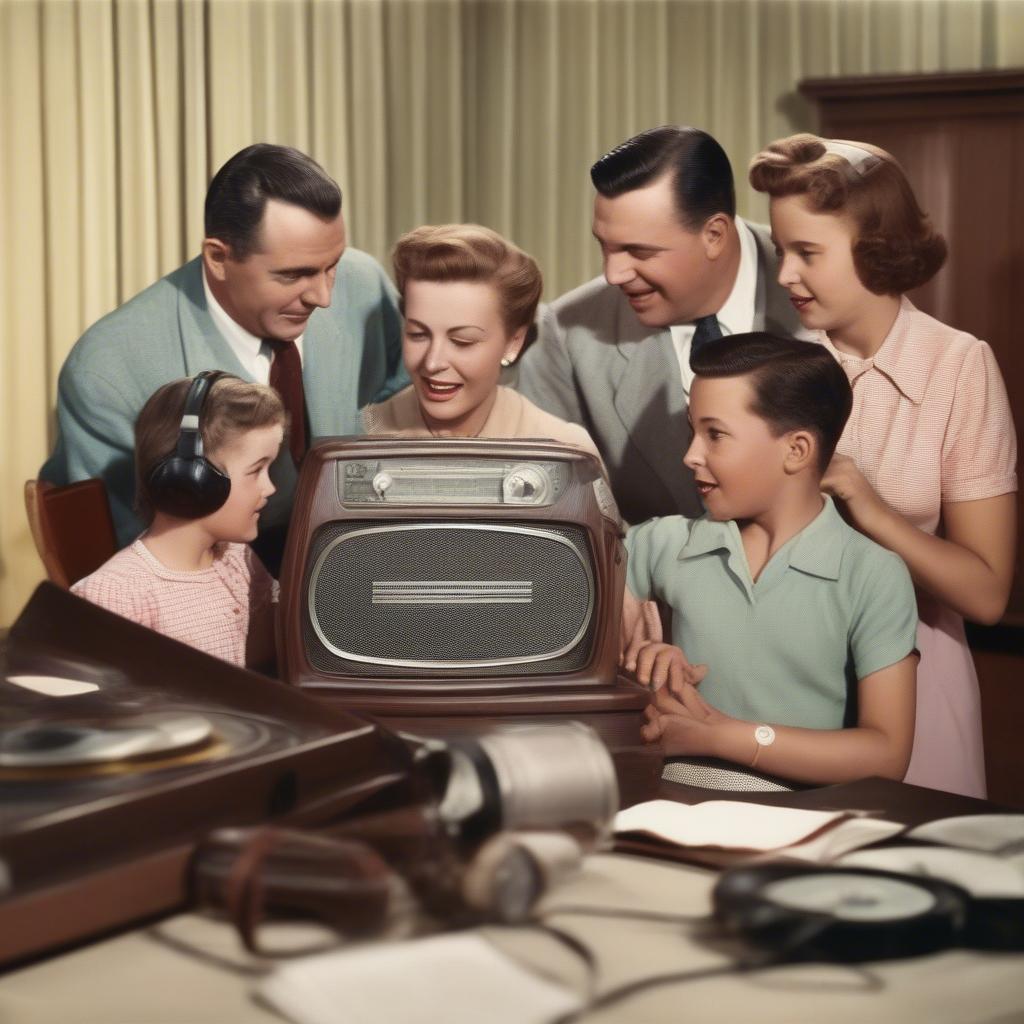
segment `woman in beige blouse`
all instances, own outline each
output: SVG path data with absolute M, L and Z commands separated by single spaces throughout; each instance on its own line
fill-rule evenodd
M 383 403 L 365 408 L 363 425 L 369 434 L 396 433 L 457 437 L 548 438 L 578 446 L 597 456 L 597 448 L 583 427 L 560 420 L 536 407 L 517 392 L 498 384 L 502 368 L 511 365 L 521 353 L 540 298 L 543 280 L 534 259 L 487 227 L 469 224 L 422 226 L 400 237 L 393 254 L 394 271 L 404 314 L 403 357 L 412 385 Z
M 978 796 L 985 793 L 977 678 L 965 638 L 962 617 L 989 624 L 1000 619 L 1008 600 L 1014 568 L 1017 487 L 1015 433 L 1005 386 L 989 345 L 918 311 L 903 293 L 928 281 L 943 264 L 947 247 L 921 211 L 899 163 L 877 147 L 801 134 L 774 143 L 755 157 L 749 177 L 754 188 L 771 195 L 771 223 L 780 258 L 779 282 L 786 287 L 803 323 L 843 366 L 852 385 L 855 404 L 822 486 L 842 501 L 853 523 L 872 539 L 902 556 L 919 591 L 917 732 L 907 782 Z

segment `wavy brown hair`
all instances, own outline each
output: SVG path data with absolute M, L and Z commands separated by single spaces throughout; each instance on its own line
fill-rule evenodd
M 948 250 L 943 236 L 934 231 L 926 214 L 922 211 L 900 165 L 885 150 L 860 142 L 843 143 L 863 150 L 872 155 L 857 168 L 842 155 L 826 151 L 826 140 L 804 132 L 773 142 L 753 159 L 748 176 L 752 188 L 773 197 L 802 195 L 816 212 L 844 214 L 854 222 L 857 236 L 853 246 L 853 262 L 861 283 L 872 293 L 897 295 L 928 282 L 943 265 Z
M 408 280 L 439 282 L 473 281 L 492 284 L 498 292 L 503 323 L 510 334 L 533 322 L 543 287 L 542 276 L 535 259 L 491 229 L 477 224 L 423 225 L 401 236 L 392 252 L 395 280 L 399 291 L 403 296 Z

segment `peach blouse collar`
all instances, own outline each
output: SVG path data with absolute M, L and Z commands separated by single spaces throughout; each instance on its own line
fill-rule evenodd
M 911 315 L 917 309 L 906 296 L 902 296 L 898 314 L 881 346 L 872 358 L 863 359 L 837 349 L 824 331 L 817 332 L 819 341 L 829 349 L 846 371 L 851 383 L 860 375 L 873 367 L 885 375 L 905 397 L 916 405 L 920 405 L 925 395 L 932 370 L 933 354 L 913 335 Z

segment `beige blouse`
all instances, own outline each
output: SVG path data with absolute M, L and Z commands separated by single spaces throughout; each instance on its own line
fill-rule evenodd
M 1017 491 L 1016 436 L 1006 388 L 990 346 L 971 335 L 948 326 L 918 310 L 904 297 L 893 327 L 873 358 L 865 359 L 838 350 L 822 332 L 818 338 L 844 367 L 853 389 L 853 409 L 836 451 L 851 458 L 888 505 L 922 530 L 933 534 L 938 530 L 942 503 L 974 500 Z
M 600 458 L 599 453 L 589 434 L 582 426 L 564 421 L 542 410 L 513 389 L 498 385 L 494 405 L 478 436 L 496 438 L 545 438 L 576 446 Z M 430 432 L 423 418 L 414 388 L 409 386 L 383 403 L 367 406 L 363 411 L 364 430 L 369 434 L 399 434 L 426 435 Z

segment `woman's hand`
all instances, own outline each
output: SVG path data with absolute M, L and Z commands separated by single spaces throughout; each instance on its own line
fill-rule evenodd
M 942 537 L 923 532 L 885 503 L 849 457 L 836 454 L 822 479 L 821 490 L 843 501 L 853 525 L 877 543 L 899 555 L 907 565 L 916 586 L 966 618 L 985 624 L 995 624 L 1003 614 L 1011 591 L 1015 562 L 1016 536 L 1016 493 L 1009 493 L 988 498 L 942 503 Z
M 868 524 L 872 516 L 893 514 L 850 457 L 835 453 L 821 481 L 821 490 L 844 503 L 855 525 L 865 532 L 870 532 Z

